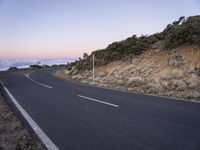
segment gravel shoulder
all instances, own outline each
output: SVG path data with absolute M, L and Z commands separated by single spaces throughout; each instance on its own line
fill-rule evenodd
M 0 92 L 0 150 L 45 150 L 45 148 L 42 143 L 41 143 L 31 136 L 26 127 L 25 128 L 12 110 L 7 104 L 4 98 Z

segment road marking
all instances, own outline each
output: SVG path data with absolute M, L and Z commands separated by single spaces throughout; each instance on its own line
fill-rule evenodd
M 119 107 L 119 105 L 117 105 L 103 101 L 92 98 L 86 97 L 87 96 L 77 95 L 79 97 L 90 100 L 101 103 L 115 107 Z
M 29 115 L 22 107 L 17 101 L 14 97 L 5 86 L 3 86 L 5 90 L 11 99 L 14 104 L 20 112 L 22 115 L 26 120 L 37 135 L 46 147 L 49 150 L 59 150 L 59 149 L 50 139 L 42 130 L 37 124 Z
M 143 96 L 147 96 L 156 97 L 163 98 L 169 100 L 177 101 L 182 102 L 197 103 L 198 103 L 199 105 L 200 101 L 193 99 L 189 100 L 182 98 L 173 97 L 169 96 L 165 96 L 152 94 L 141 94 L 136 92 L 132 92 L 118 89 L 114 89 L 103 87 L 101 87 L 97 85 L 98 86 L 94 86 L 87 84 L 89 85 L 84 84 L 80 84 L 82 85 L 92 87 L 98 88 L 106 90 L 110 90 L 116 92 L 121 92 L 130 94 L 134 94 Z M 162 100 L 164 99 L 160 99 L 158 100 Z
M 33 82 L 41 86 L 52 89 L 54 87 L 52 87 L 48 85 L 46 85 L 42 83 L 36 81 L 31 78 L 30 78 L 29 74 L 25 74 L 26 77 Z

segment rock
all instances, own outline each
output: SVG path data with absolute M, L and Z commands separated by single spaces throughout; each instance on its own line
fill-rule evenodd
M 186 83 L 182 80 L 172 80 L 171 85 L 170 86 L 172 90 L 183 91 L 187 89 L 187 87 Z
M 144 84 L 145 83 L 143 79 L 140 77 L 133 77 L 129 78 L 127 82 L 128 86 L 132 87 L 135 86 L 133 87 L 138 87 Z
M 186 58 L 180 55 L 176 55 L 174 56 L 173 57 L 169 59 L 168 64 L 168 65 L 177 67 L 182 65 L 186 63 L 185 59 Z

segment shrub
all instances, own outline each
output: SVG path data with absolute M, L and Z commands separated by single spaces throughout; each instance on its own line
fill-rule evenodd
M 11 67 L 7 70 L 10 71 L 15 71 L 20 70 L 16 67 Z
M 165 48 L 173 48 L 179 46 L 183 44 L 191 44 L 200 45 L 200 16 L 192 16 L 194 17 L 189 17 L 185 20 L 184 18 L 184 20 L 180 18 L 178 22 L 170 25 L 166 28 L 164 32 L 165 34 L 165 40 L 164 38 L 165 44 Z

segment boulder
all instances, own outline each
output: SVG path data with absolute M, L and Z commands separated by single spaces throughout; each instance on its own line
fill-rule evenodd
M 168 64 L 168 65 L 177 67 L 182 65 L 186 63 L 185 57 L 184 57 L 180 55 L 177 55 L 173 56 L 173 57 L 169 59 Z

